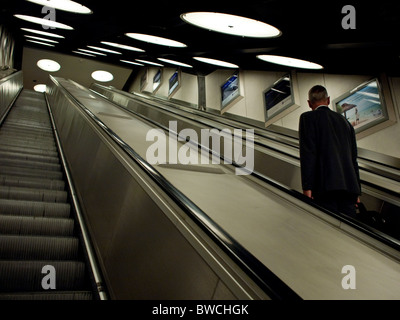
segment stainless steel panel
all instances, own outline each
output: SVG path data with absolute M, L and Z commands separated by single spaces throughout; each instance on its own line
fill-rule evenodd
M 0 118 L 1 122 L 3 117 L 13 102 L 16 98 L 23 86 L 23 74 L 21 70 L 8 76 L 0 80 Z
M 184 220 L 176 217 L 183 215 L 173 204 L 160 199 L 162 192 L 154 185 L 142 182 L 149 178 L 138 171 L 134 163 L 120 152 L 118 148 L 85 114 L 54 81 L 49 81 L 48 97 L 74 183 L 90 233 L 110 294 L 112 299 L 212 299 L 216 297 L 245 298 L 268 298 L 265 294 L 259 291 L 239 269 L 232 273 L 236 266 L 229 267 L 229 259 L 207 242 L 207 236 Z M 178 211 L 171 216 L 172 210 Z

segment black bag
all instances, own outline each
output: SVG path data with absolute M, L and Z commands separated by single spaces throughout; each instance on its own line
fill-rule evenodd
M 358 202 L 360 203 L 357 203 L 357 219 L 364 223 L 377 229 L 381 229 L 383 226 L 383 222 L 380 216 L 379 212 L 372 210 L 368 210 L 362 202 Z

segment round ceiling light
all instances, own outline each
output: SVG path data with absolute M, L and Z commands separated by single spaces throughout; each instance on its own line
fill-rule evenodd
M 151 35 L 136 33 L 126 33 L 125 35 L 131 38 L 142 41 L 154 44 L 172 47 L 187 47 L 186 44 L 173 40 L 161 37 Z
M 97 70 L 99 71 L 94 71 L 91 75 L 91 77 L 95 80 L 102 82 L 108 82 L 114 79 L 114 76 L 109 72 L 101 70 Z
M 281 31 L 273 26 L 263 22 L 248 18 L 230 14 L 211 12 L 189 12 L 181 15 L 182 20 L 188 23 L 205 29 L 227 34 L 245 37 L 266 38 L 277 37 L 281 35 Z
M 296 68 L 311 69 L 323 69 L 323 66 L 319 65 L 319 64 L 308 61 L 295 58 L 288 57 L 275 55 L 257 55 L 257 59 L 258 58 L 264 61 L 276 64 L 292 67 Z
M 219 60 L 207 58 L 199 57 L 193 57 L 194 59 L 202 62 L 219 66 L 223 67 L 232 68 L 239 68 L 239 66 L 235 64 Z
M 60 70 L 61 67 L 60 64 L 53 60 L 47 59 L 42 59 L 37 62 L 37 66 L 41 69 L 45 71 L 51 72 L 55 72 L 59 70 Z
M 53 28 L 69 30 L 73 30 L 73 28 L 65 24 L 64 24 L 54 21 L 42 18 L 33 17 L 33 16 L 24 15 L 16 14 L 14 17 L 30 22 L 42 25 L 43 26 L 47 26 Z
M 27 0 L 27 1 L 38 4 L 44 6 L 50 7 L 61 10 L 75 13 L 86 14 L 91 14 L 92 12 L 90 9 L 76 2 L 69 0 Z
M 46 84 L 38 84 L 34 86 L 34 90 L 37 92 L 42 92 L 40 93 L 46 92 L 46 86 L 47 88 Z
M 173 60 L 162 58 L 157 58 L 158 60 L 168 63 L 175 65 L 184 67 L 193 68 L 191 65 L 180 62 Z

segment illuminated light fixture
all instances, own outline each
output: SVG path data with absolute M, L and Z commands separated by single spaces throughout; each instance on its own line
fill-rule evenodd
M 184 67 L 193 68 L 192 66 L 187 64 L 172 60 L 163 58 L 157 58 L 158 60 L 168 63 L 175 65 L 181 66 Z
M 93 49 L 106 52 L 111 53 L 118 54 L 122 55 L 122 53 L 112 50 L 107 49 L 94 46 L 86 46 L 88 47 L 92 49 Z
M 39 37 L 32 36 L 26 35 L 24 35 L 25 37 L 36 40 L 48 42 L 53 43 L 60 43 L 57 41 L 48 39 Z
M 114 76 L 109 72 L 101 70 L 97 70 L 99 71 L 94 71 L 91 75 L 91 77 L 95 80 L 102 82 L 108 82 L 114 79 Z
M 295 58 L 285 57 L 286 56 L 268 55 L 257 55 L 257 59 L 258 58 L 264 61 L 276 64 L 292 67 L 296 68 L 311 69 L 323 69 L 323 66 L 320 65 L 312 62 Z
M 126 45 L 110 42 L 101 41 L 102 44 L 104 44 L 115 47 L 122 49 L 133 51 L 141 52 L 145 52 L 145 50 L 138 48 Z
M 34 86 L 34 90 L 37 92 L 46 92 L 46 88 L 47 88 L 46 84 L 38 84 Z
M 69 30 L 74 30 L 73 28 L 65 24 L 64 24 L 54 21 L 42 18 L 33 17 L 33 16 L 24 15 L 16 14 L 14 17 L 30 22 L 42 25 L 43 26 L 47 26 L 53 28 Z
M 91 14 L 92 12 L 90 9 L 76 2 L 68 0 L 27 0 L 27 1 L 38 4 L 44 6 L 50 7 L 61 10 L 75 13 L 86 14 Z
M 139 63 L 126 60 L 119 60 L 122 62 L 131 64 L 140 66 L 144 66 L 144 64 Z
M 232 68 L 239 68 L 239 66 L 238 65 L 223 61 L 214 59 L 199 57 L 193 57 L 193 59 L 206 63 L 215 65 L 223 67 Z
M 41 69 L 45 71 L 51 72 L 55 72 L 59 70 L 60 70 L 61 67 L 60 64 L 53 60 L 47 59 L 42 59 L 37 62 L 37 66 Z
M 107 56 L 106 54 L 93 51 L 84 49 L 78 48 L 79 51 L 81 51 L 97 55 Z
M 152 65 L 157 66 L 164 67 L 162 66 L 164 65 L 153 62 L 139 59 L 135 59 L 135 60 L 143 63 Z
M 96 57 L 96 55 L 88 53 L 77 51 L 73 51 L 71 52 L 75 53 L 88 56 L 95 57 Z
M 172 47 L 187 47 L 187 45 L 183 43 L 173 40 L 161 37 L 151 35 L 136 33 L 126 33 L 125 35 L 131 38 L 142 41 L 159 45 L 167 46 Z
M 26 28 L 22 28 L 20 29 L 28 32 L 31 32 L 36 34 L 40 34 L 40 35 L 52 37 L 57 38 L 66 38 L 63 36 L 51 33 L 38 30 Z
M 53 47 L 55 46 L 54 44 L 46 43 L 34 40 L 26 40 L 26 41 L 42 45 Z
M 227 34 L 245 37 L 262 38 L 278 37 L 282 34 L 280 30 L 266 23 L 252 19 L 230 14 L 211 12 L 189 12 L 181 15 L 182 20 L 188 23 L 205 29 Z

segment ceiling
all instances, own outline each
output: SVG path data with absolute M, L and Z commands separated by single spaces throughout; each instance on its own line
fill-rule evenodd
M 253 70 L 285 71 L 289 68 L 258 60 L 256 54 L 270 54 L 283 55 L 308 60 L 323 65 L 324 69 L 318 72 L 341 74 L 378 74 L 384 72 L 394 76 L 400 76 L 400 1 L 380 0 L 372 3 L 368 1 L 350 1 L 356 11 L 356 29 L 343 29 L 341 20 L 347 15 L 342 13 L 342 9 L 349 1 L 291 1 L 277 0 L 207 1 L 178 1 L 174 0 L 134 1 L 114 0 L 110 2 L 94 0 L 75 0 L 91 9 L 93 13 L 88 15 L 65 12 L 60 10 L 56 10 L 56 21 L 72 26 L 75 30 L 46 30 L 65 36 L 53 49 L 27 42 L 20 27 L 41 29 L 41 26 L 15 18 L 13 14 L 22 14 L 45 17 L 41 12 L 42 6 L 23 0 L 4 0 L 2 4 L 0 20 L 14 35 L 16 42 L 24 46 L 87 59 L 93 61 L 115 65 L 135 71 L 139 68 L 120 61 L 120 59 L 128 60 L 143 59 L 161 63 L 156 58 L 167 58 L 192 65 L 193 69 L 185 68 L 185 72 L 200 74 L 207 74 L 219 67 L 217 67 L 194 60 L 193 55 L 223 60 L 237 64 L 242 69 Z M 180 14 L 192 11 L 208 11 L 234 14 L 262 21 L 277 27 L 283 33 L 280 37 L 268 39 L 247 38 L 219 33 L 196 27 L 185 22 L 180 18 Z M 132 39 L 124 34 L 130 32 L 143 33 L 164 37 L 185 43 L 187 48 L 175 48 L 155 45 Z M 89 49 L 87 45 L 106 47 L 123 53 L 123 55 L 110 54 L 93 58 L 80 56 L 71 51 L 81 48 Z M 146 51 L 141 53 L 104 46 L 99 41 L 108 41 L 138 47 Z

